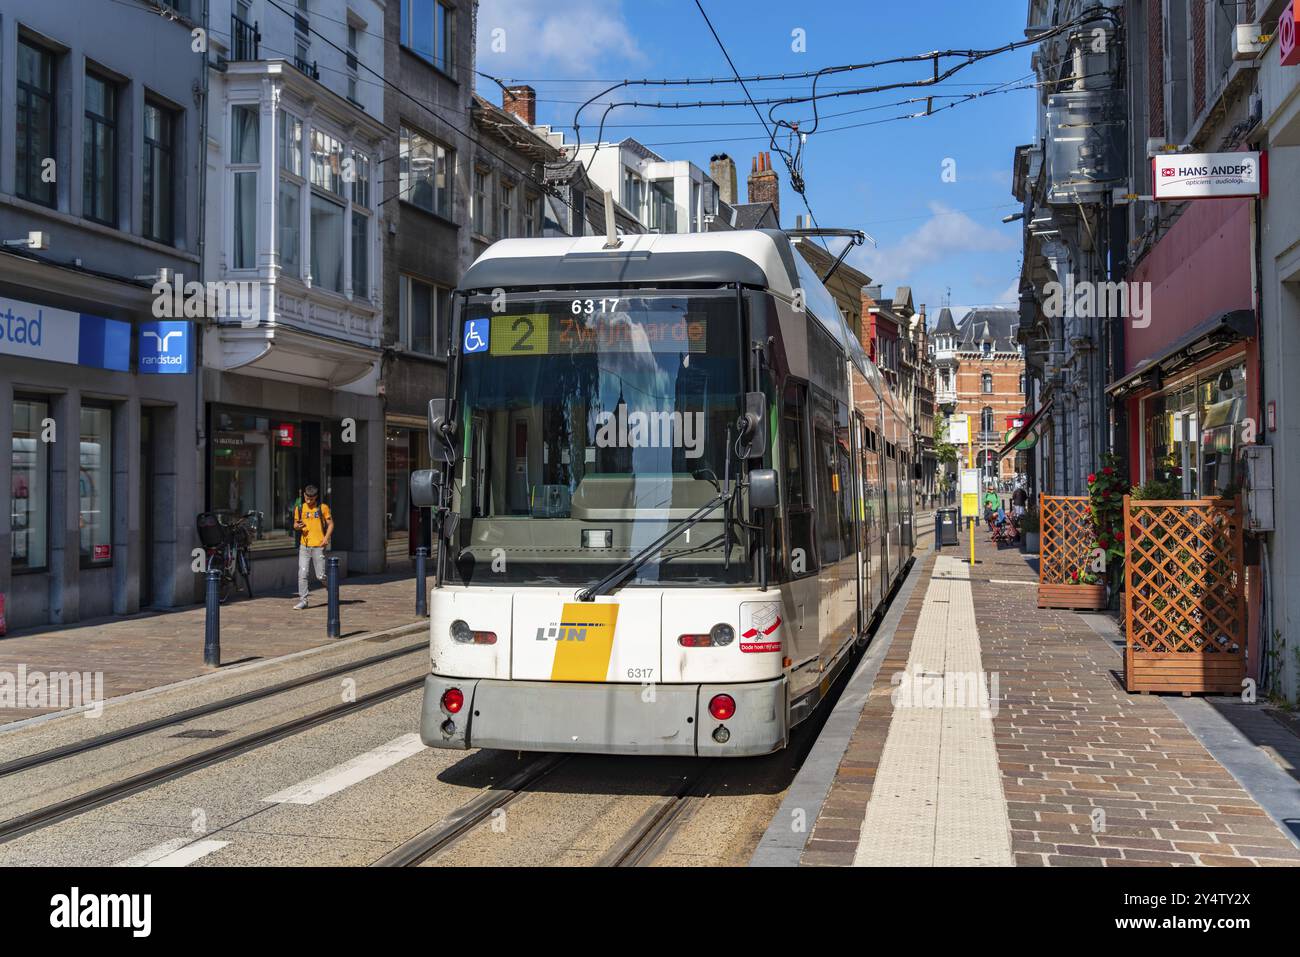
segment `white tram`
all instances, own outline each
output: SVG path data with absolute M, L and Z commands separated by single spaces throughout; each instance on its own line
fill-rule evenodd
M 760 755 L 785 747 L 792 727 L 811 714 L 881 610 L 912 549 L 912 450 L 904 412 L 847 326 L 827 289 L 781 231 L 624 236 L 618 249 L 606 249 L 604 237 L 508 240 L 492 245 L 464 275 L 451 332 L 448 395 L 430 401 L 430 447 L 441 468 L 412 475 L 413 503 L 433 507 L 438 576 L 430 595 L 431 673 L 426 680 L 421 735 L 432 747 L 716 756 Z

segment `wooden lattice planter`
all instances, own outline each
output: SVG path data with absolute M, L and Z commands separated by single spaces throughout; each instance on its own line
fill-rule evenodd
M 1124 497 L 1125 560 L 1126 688 L 1132 691 L 1240 693 L 1246 670 L 1247 615 L 1243 561 L 1241 500 L 1212 499 L 1135 501 Z
M 1089 511 L 1089 499 L 1085 496 L 1045 496 L 1041 496 L 1040 517 L 1038 607 L 1083 610 L 1098 610 L 1106 607 L 1106 590 L 1104 584 L 1078 584 L 1071 581 L 1071 575 L 1089 560 L 1095 538 Z

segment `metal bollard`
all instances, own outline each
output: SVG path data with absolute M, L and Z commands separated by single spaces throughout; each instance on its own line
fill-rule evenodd
M 220 667 L 220 599 L 219 594 L 221 578 L 221 570 L 210 567 L 206 575 L 206 602 L 204 660 L 205 666 Z
M 332 556 L 327 559 L 327 583 L 328 601 L 327 624 L 327 637 L 334 638 L 340 637 L 341 631 L 339 604 L 339 558 Z
M 427 600 L 426 565 L 429 549 L 425 546 L 419 546 L 416 551 L 416 575 L 417 581 L 416 614 L 422 618 L 427 615 Z

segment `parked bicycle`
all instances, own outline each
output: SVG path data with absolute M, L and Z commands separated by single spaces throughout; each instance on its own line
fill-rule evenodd
M 205 570 L 220 569 L 219 601 L 224 604 L 238 587 L 237 576 L 242 577 L 249 599 L 254 597 L 251 575 L 251 545 L 260 530 L 263 516 L 261 512 L 250 511 L 232 519 L 229 512 L 214 511 L 200 513 L 196 520 L 201 544 L 205 552 Z

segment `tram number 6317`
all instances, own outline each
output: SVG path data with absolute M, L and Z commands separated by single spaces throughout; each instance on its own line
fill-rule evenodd
M 627 668 L 627 677 L 630 679 L 636 679 L 649 680 L 653 678 L 654 668 L 634 668 Z
M 613 313 L 621 299 L 621 298 L 584 299 L 574 299 L 571 304 L 571 312 L 575 315 L 590 315 L 596 312 L 598 304 L 600 313 Z

